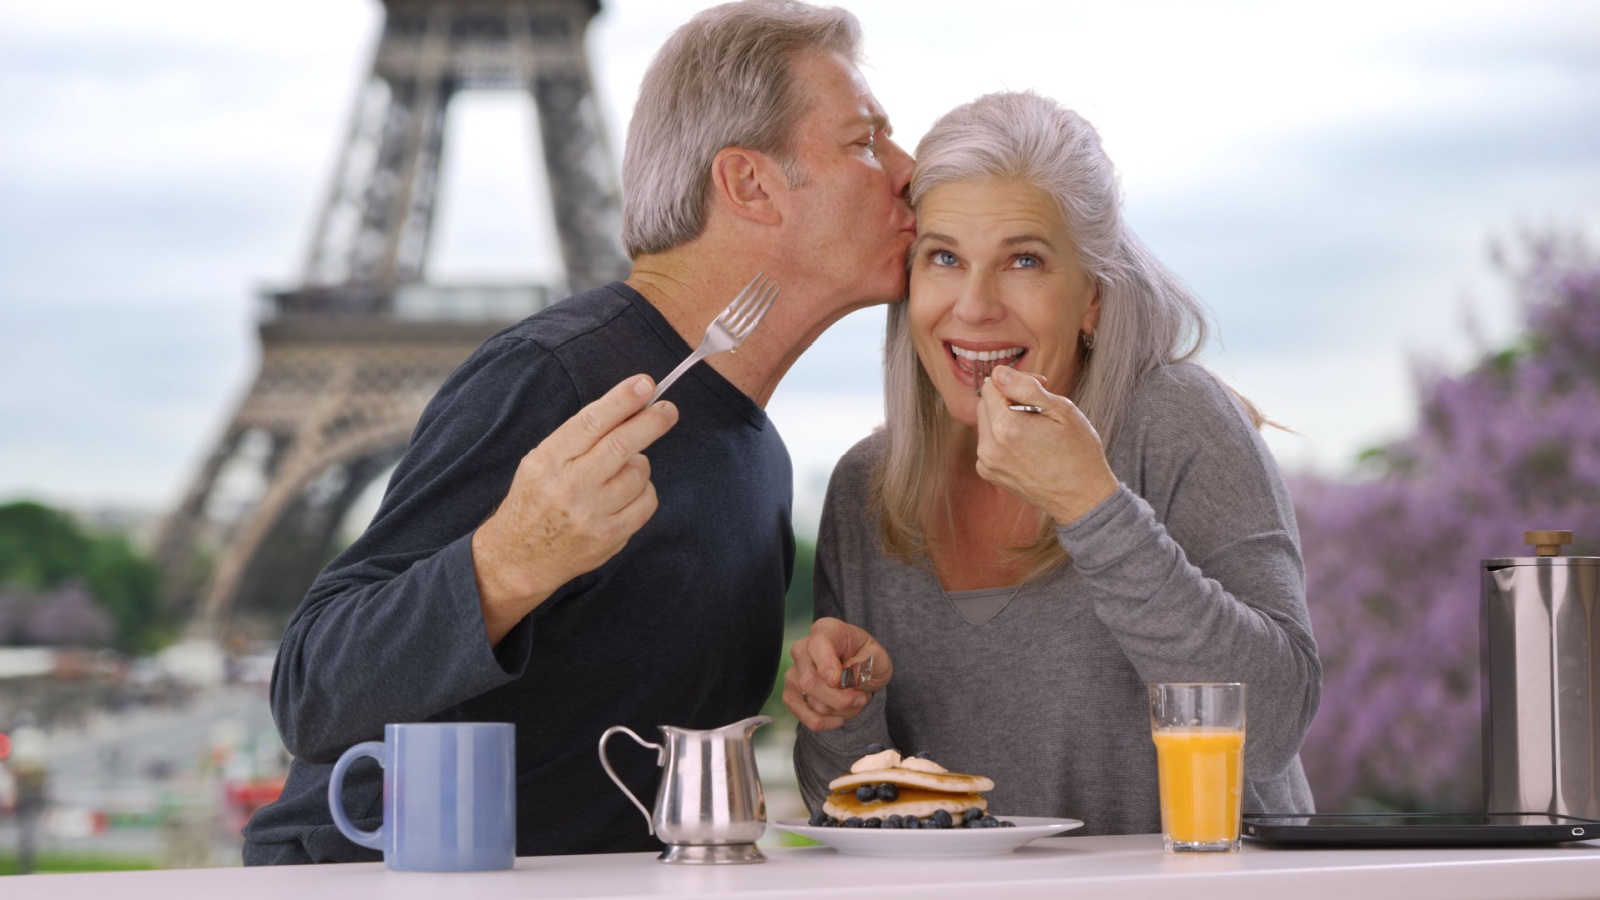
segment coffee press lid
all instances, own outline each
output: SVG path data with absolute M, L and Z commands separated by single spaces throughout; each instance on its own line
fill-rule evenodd
M 1530 530 L 1524 532 L 1524 541 L 1535 548 L 1535 556 L 1482 559 L 1483 568 L 1493 569 L 1511 566 L 1600 566 L 1600 557 L 1569 557 L 1561 555 L 1561 548 L 1574 542 L 1571 530 Z

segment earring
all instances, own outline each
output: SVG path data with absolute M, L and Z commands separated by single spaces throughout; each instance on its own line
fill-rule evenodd
M 1093 331 L 1082 333 L 1083 346 L 1086 351 L 1093 351 L 1095 347 L 1095 335 Z

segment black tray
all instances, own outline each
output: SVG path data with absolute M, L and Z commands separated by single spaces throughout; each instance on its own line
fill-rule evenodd
M 1600 820 L 1536 813 L 1454 814 L 1399 813 L 1395 814 L 1244 814 L 1242 836 L 1263 842 L 1307 847 L 1502 846 L 1600 839 Z

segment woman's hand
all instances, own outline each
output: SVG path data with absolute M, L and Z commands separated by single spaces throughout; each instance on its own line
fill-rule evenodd
M 785 675 L 782 698 L 785 705 L 805 727 L 813 731 L 824 731 L 838 728 L 859 713 L 869 700 L 869 695 L 883 688 L 892 676 L 893 666 L 886 649 L 864 630 L 838 619 L 825 617 L 814 622 L 808 635 L 796 641 L 790 651 L 793 663 Z M 846 668 L 869 658 L 874 660 L 870 680 L 858 687 L 840 688 L 841 673 Z
M 1003 365 L 995 368 L 978 405 L 977 473 L 988 482 L 1004 488 L 1051 515 L 1058 524 L 1067 525 L 1082 517 L 1112 494 L 1120 483 L 1109 467 L 1098 434 L 1082 412 L 1068 398 L 1050 393 L 1031 377 Z M 1019 412 L 1007 408 L 1014 404 L 1042 407 L 1042 413 Z

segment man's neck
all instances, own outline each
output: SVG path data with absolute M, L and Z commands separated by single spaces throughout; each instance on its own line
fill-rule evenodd
M 627 283 L 652 304 L 691 347 L 698 346 L 707 327 L 758 272 L 764 271 L 779 284 L 780 293 L 763 319 L 737 351 L 709 356 L 706 363 L 764 409 L 782 378 L 802 353 L 830 326 L 852 309 L 842 308 L 837 298 L 822 298 L 808 292 L 804 279 L 780 262 L 762 258 L 719 259 L 707 254 L 668 253 L 637 259 Z

